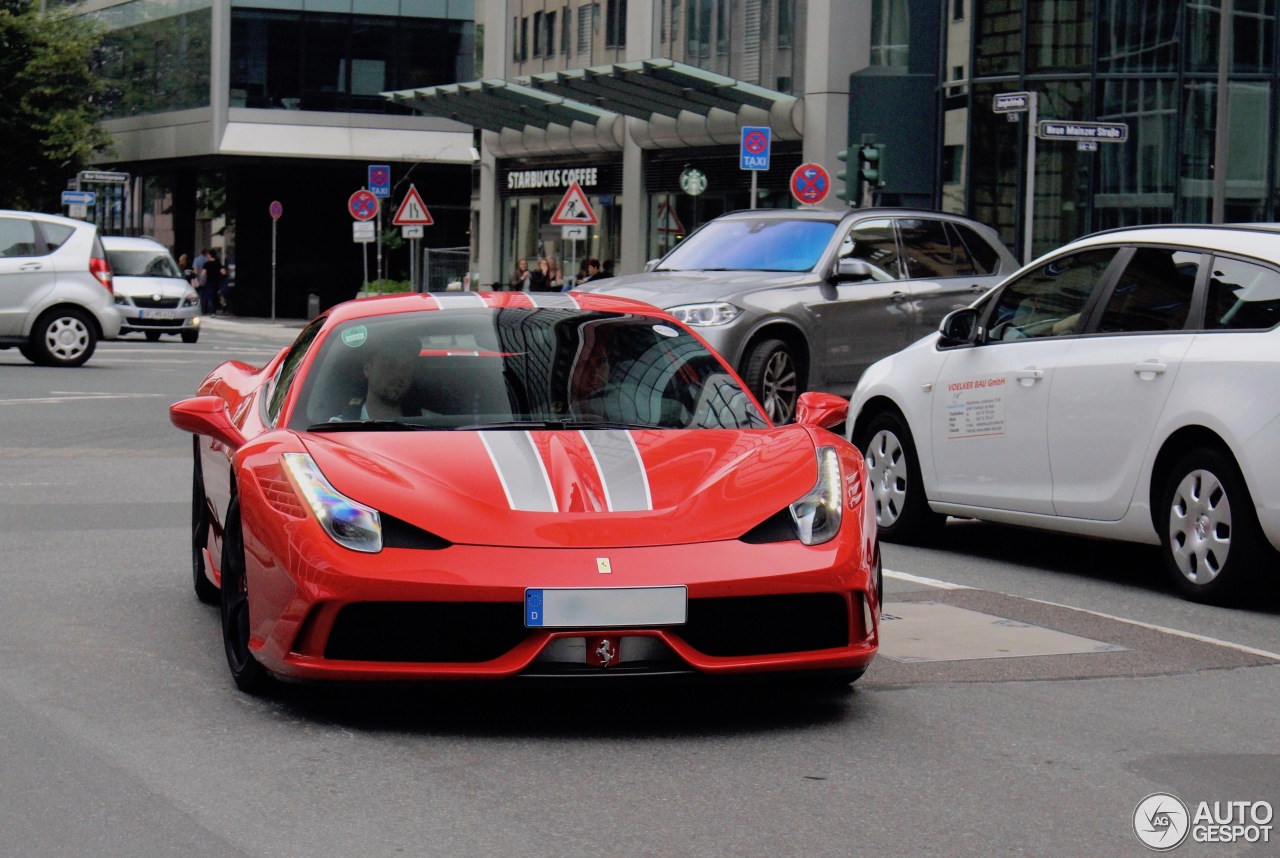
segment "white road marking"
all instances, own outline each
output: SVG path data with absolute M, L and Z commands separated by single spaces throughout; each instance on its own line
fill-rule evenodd
M 1096 611 L 1044 600 L 1024 597 L 1016 597 L 1034 603 L 1063 608 L 1101 618 L 1119 622 L 1184 638 L 1236 650 L 1248 654 L 1271 659 L 1280 662 L 1280 654 L 1212 637 Z M 946 590 L 959 590 L 976 589 L 968 586 L 898 571 L 884 569 L 885 577 Z
M 166 396 L 164 394 L 154 393 L 116 394 L 95 393 L 91 394 L 62 394 L 58 392 L 51 392 L 54 396 L 35 398 L 0 399 L 0 405 L 23 404 L 55 404 L 72 401 L 83 400 L 130 399 L 143 398 L 154 398 Z

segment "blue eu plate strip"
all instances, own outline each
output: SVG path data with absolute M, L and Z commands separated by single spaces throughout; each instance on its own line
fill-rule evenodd
M 526 594 L 526 627 L 540 627 L 544 624 L 543 593 L 542 589 L 527 589 Z

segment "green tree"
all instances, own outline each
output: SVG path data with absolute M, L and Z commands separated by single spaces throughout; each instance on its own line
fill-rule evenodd
M 100 123 L 102 86 L 93 73 L 94 53 L 101 39 L 93 26 L 83 19 L 72 17 L 64 11 L 42 11 L 34 0 L 0 0 L 0 166 L 0 207 L 58 211 L 59 195 L 67 180 L 86 165 L 94 154 L 111 152 L 110 137 Z

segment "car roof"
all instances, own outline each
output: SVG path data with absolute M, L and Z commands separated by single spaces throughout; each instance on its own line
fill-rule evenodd
M 55 214 L 17 210 L 6 210 L 0 209 L 0 216 L 16 216 L 36 218 L 42 220 L 60 223 L 77 228 L 96 228 L 96 224 L 91 223 L 83 220 L 70 218 Z
M 1130 243 L 1175 245 L 1207 248 L 1267 258 L 1280 261 L 1280 247 L 1275 240 L 1280 234 L 1280 224 L 1268 223 L 1250 224 L 1202 225 L 1159 225 L 1117 228 L 1092 234 L 1076 240 L 1065 246 L 1074 249 L 1092 246 Z
M 721 215 L 714 220 L 762 218 L 789 219 L 793 220 L 798 219 L 837 222 L 853 216 L 862 217 L 917 217 L 938 218 L 969 223 L 978 223 L 962 215 L 927 209 L 899 207 L 877 207 L 855 208 L 851 207 L 843 209 L 800 208 L 796 209 L 753 209 L 737 210 Z
M 159 248 L 167 252 L 168 248 L 161 243 L 153 239 L 145 237 L 101 236 L 105 248 L 122 250 L 129 249 L 152 250 Z
M 328 311 L 329 326 L 352 320 L 401 313 L 451 309 L 517 308 L 580 309 L 585 311 L 639 314 L 667 320 L 672 318 L 662 310 L 644 302 L 597 293 L 466 292 L 429 293 L 405 293 L 356 299 L 335 306 Z

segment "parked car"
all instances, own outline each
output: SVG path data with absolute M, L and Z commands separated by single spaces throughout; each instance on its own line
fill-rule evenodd
M 233 360 L 213 370 L 193 398 L 170 406 L 172 424 L 194 434 L 192 572 L 197 596 L 221 603 L 224 644 L 232 677 L 244 691 L 262 691 L 274 676 L 303 680 L 499 680 L 618 681 L 788 677 L 845 685 L 859 677 L 877 653 L 881 570 L 863 458 L 854 447 L 821 427 L 844 422 L 846 399 L 810 392 L 799 403 L 799 425 L 773 427 L 730 369 L 680 322 L 648 305 L 600 295 L 487 292 L 376 297 L 344 303 L 309 324 L 293 344 L 260 369 Z
M 1188 598 L 1210 602 L 1231 601 L 1256 582 L 1277 580 L 1275 548 L 1280 548 L 1280 391 L 1280 226 L 1189 227 L 1164 226 L 1111 231 L 1080 239 L 1024 268 L 973 307 L 949 314 L 939 332 L 868 368 L 851 399 L 849 434 L 865 454 L 871 474 L 880 535 L 889 541 L 924 541 L 935 534 L 948 514 L 1077 534 L 1159 545 L 1169 576 Z
M 114 276 L 115 302 L 124 315 L 121 333 L 142 332 L 150 342 L 158 340 L 162 334 L 180 335 L 183 342 L 196 343 L 200 332 L 201 310 L 199 296 L 164 245 L 150 238 L 106 236 L 102 239 Z
M 994 230 L 965 218 L 935 212 L 903 209 L 805 210 L 776 209 L 733 212 L 706 223 L 643 273 L 583 285 L 581 290 L 637 299 L 659 306 L 691 326 L 737 370 L 775 423 L 792 420 L 799 393 L 810 389 L 849 394 L 866 366 L 931 331 L 948 311 L 967 305 L 1018 267 Z
M 99 340 L 117 337 L 123 318 L 113 304 L 112 273 L 96 225 L 59 216 L 19 211 L 0 210 L 0 348 L 17 347 L 26 359 L 41 365 L 75 367 L 90 359 Z

